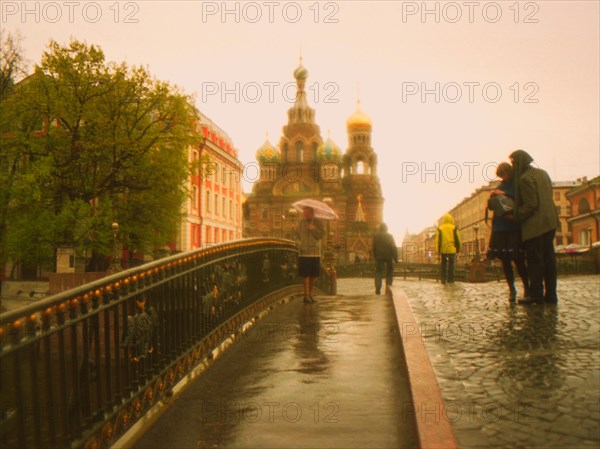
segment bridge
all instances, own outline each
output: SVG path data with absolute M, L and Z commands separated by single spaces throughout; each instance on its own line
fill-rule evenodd
M 304 305 L 300 299 L 301 281 L 297 276 L 298 249 L 292 241 L 277 239 L 247 239 L 176 255 L 124 271 L 0 315 L 0 448 L 104 448 L 126 440 L 125 446 L 150 447 L 282 446 L 331 447 L 413 447 L 437 441 L 450 448 L 455 441 L 447 422 L 423 428 L 411 403 L 440 400 L 429 361 L 412 366 L 406 362 L 406 351 L 419 351 L 419 340 L 401 340 L 399 315 L 409 320 L 410 311 L 388 296 L 336 296 L 335 272 L 323 268 L 315 286 L 320 294 L 317 304 Z M 164 415 L 150 425 L 148 418 L 171 401 Z M 199 381 L 191 382 L 201 366 L 208 366 Z M 173 421 L 187 429 L 183 432 L 173 431 Z M 240 420 L 254 424 L 258 418 L 258 425 L 240 428 Z M 143 422 L 147 422 L 143 432 L 131 432 Z

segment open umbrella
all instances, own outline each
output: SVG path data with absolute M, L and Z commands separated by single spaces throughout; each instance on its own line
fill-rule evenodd
M 326 220 L 330 220 L 337 219 L 338 216 L 332 208 L 325 203 L 317 200 L 311 199 L 304 199 L 296 202 L 291 205 L 297 210 L 302 211 L 306 207 L 310 207 L 314 209 L 315 217 Z
M 555 248 L 555 253 L 558 254 L 565 254 L 566 252 L 566 246 L 564 245 L 557 245 Z
M 589 246 L 572 243 L 568 245 L 565 248 L 566 253 L 570 253 L 571 254 L 576 253 L 576 254 L 585 252 L 589 251 Z

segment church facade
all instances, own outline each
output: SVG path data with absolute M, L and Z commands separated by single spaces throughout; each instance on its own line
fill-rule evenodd
M 315 110 L 309 106 L 305 89 L 308 72 L 301 63 L 294 72 L 297 88 L 295 102 L 288 112 L 287 123 L 284 127 L 277 146 L 272 145 L 268 138 L 255 154 L 260 168 L 260 177 L 254 184 L 244 206 L 245 229 L 247 237 L 269 236 L 293 239 L 293 229 L 300 218 L 298 213 L 291 208 L 294 202 L 304 198 L 312 198 L 329 204 L 340 218 L 326 223 L 328 232 L 323 243 L 327 255 L 337 264 L 371 259 L 372 236 L 382 221 L 383 199 L 377 171 L 377 156 L 371 145 L 372 120 L 362 112 L 358 102 L 356 111 L 347 119 L 348 147 L 344 153 L 329 137 L 325 141 L 315 120 Z

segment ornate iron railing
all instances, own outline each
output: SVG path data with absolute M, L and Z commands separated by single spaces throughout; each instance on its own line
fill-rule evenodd
M 291 241 L 275 239 L 247 239 L 176 255 L 116 274 L 66 292 L 49 297 L 31 305 L 0 315 L 0 447 L 15 448 L 38 447 L 72 447 L 101 448 L 110 445 L 196 365 L 245 323 L 281 297 L 299 291 L 300 281 L 297 276 L 297 246 Z M 316 286 L 324 293 L 335 292 L 334 282 L 325 269 Z

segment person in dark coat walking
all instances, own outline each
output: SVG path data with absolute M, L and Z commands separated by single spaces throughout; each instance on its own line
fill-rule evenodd
M 516 222 L 512 213 L 509 215 L 497 217 L 495 213 L 492 220 L 492 231 L 489 244 L 488 255 L 489 260 L 496 258 L 501 261 L 506 281 L 509 287 L 509 302 L 516 302 L 517 291 L 515 287 L 515 277 L 513 269 L 513 262 L 515 265 L 518 273 L 523 283 L 524 292 L 524 296 L 528 297 L 529 286 L 527 269 L 525 261 L 525 256 L 521 241 L 520 225 Z M 498 195 L 504 195 L 514 200 L 515 192 L 513 173 L 513 169 L 509 163 L 503 162 L 497 166 L 496 174 L 502 181 L 490 194 L 491 197 Z
M 383 223 L 379 226 L 379 231 L 373 236 L 372 251 L 376 263 L 375 272 L 375 284 L 376 294 L 379 295 L 381 291 L 384 266 L 386 271 L 386 293 L 393 282 L 393 263 L 398 261 L 398 254 L 396 245 L 393 237 L 388 231 L 387 224 Z
M 526 253 L 526 257 L 529 280 L 529 297 L 518 302 L 522 304 L 543 303 L 557 303 L 557 277 L 556 258 L 553 241 L 559 221 L 553 197 L 552 181 L 546 171 L 532 166 L 533 158 L 526 152 L 522 150 L 517 150 L 510 155 L 515 177 L 515 216 L 521 227 L 521 233 Z

